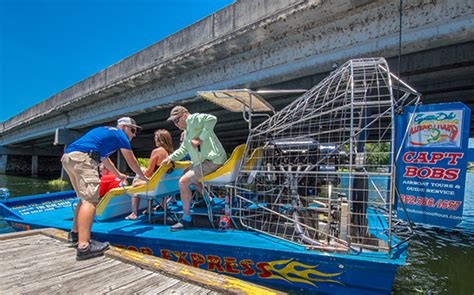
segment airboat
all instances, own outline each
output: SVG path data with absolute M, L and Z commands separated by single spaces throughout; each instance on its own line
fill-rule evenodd
M 279 111 L 275 111 L 263 92 L 241 89 L 197 92 L 198 96 L 233 112 L 241 112 L 249 127 L 249 135 L 246 143 L 236 147 L 224 166 L 200 180 L 205 188 L 202 200 L 195 201 L 191 211 L 199 225 L 189 230 L 172 233 L 166 223 L 182 214 L 181 203 L 167 196 L 179 196 L 178 180 L 190 163 L 181 161 L 158 169 L 147 186 L 118 188 L 107 193 L 98 204 L 93 233 L 94 239 L 110 241 L 114 245 L 232 276 L 290 292 L 310 292 L 340 294 L 371 294 L 390 293 L 397 268 L 405 264 L 407 240 L 401 240 L 393 233 L 396 196 L 396 179 L 397 138 L 404 138 L 407 131 L 396 128 L 396 118 L 405 106 L 418 105 L 420 94 L 389 71 L 388 63 L 382 58 L 350 60 L 336 69 L 326 78 Z M 32 196 L 11 198 L 0 204 L 0 213 L 11 226 L 19 230 L 49 227 L 70 230 L 76 197 L 73 191 Z M 130 195 L 146 198 L 143 209 L 162 199 L 168 200 L 162 209 L 134 221 L 123 218 L 130 211 Z

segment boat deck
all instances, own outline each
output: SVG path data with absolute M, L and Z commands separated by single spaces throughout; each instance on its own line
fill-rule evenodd
M 128 245 L 139 239 L 146 241 L 153 241 L 160 240 L 160 243 L 177 244 L 186 244 L 198 249 L 211 245 L 217 248 L 222 247 L 228 248 L 233 247 L 240 250 L 246 249 L 251 252 L 260 249 L 267 252 L 274 252 L 281 251 L 286 253 L 306 255 L 319 255 L 318 251 L 309 251 L 300 245 L 253 231 L 229 230 L 224 231 L 220 230 L 197 226 L 190 230 L 174 232 L 170 232 L 170 225 L 163 225 L 162 220 L 156 224 L 149 224 L 147 216 L 141 215 L 138 220 L 124 220 L 125 215 L 102 221 L 95 221 L 92 227 L 92 233 L 99 240 L 103 239 L 119 245 L 118 241 L 112 241 L 111 236 L 120 237 L 121 242 L 128 238 Z M 72 227 L 73 217 L 73 211 L 71 205 L 76 199 L 73 191 L 43 195 L 11 199 L 7 204 L 0 204 L 0 214 L 4 214 L 6 220 L 18 224 L 24 222 L 29 226 L 25 229 L 34 228 L 47 228 L 51 227 L 67 231 Z M 385 263 L 387 261 L 385 252 L 364 252 L 363 255 L 347 255 L 343 253 L 333 253 L 341 257 L 364 261 L 369 257 L 373 261 Z M 371 221 L 377 223 L 376 227 L 385 228 L 375 219 Z M 401 261 L 394 261 L 394 263 L 403 264 L 404 257 Z M 153 217 L 162 216 L 162 212 Z
M 62 231 L 53 229 L 45 229 L 0 235 L 0 283 L 1 293 L 17 294 L 66 293 L 82 293 L 143 294 L 148 293 L 209 294 L 232 293 L 236 294 L 257 293 L 282 293 L 236 279 L 154 257 L 113 247 L 106 252 L 106 256 L 78 262 L 75 259 L 75 249 L 70 247 L 65 243 L 66 233 Z

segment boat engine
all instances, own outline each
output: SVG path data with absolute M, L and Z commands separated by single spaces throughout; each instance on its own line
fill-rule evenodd
M 318 196 L 321 192 L 321 187 L 329 184 L 336 186 L 340 184 L 340 179 L 336 172 L 341 162 L 347 162 L 347 154 L 343 151 L 337 151 L 335 145 L 321 144 L 310 138 L 308 139 L 299 139 L 295 140 L 287 139 L 272 140 L 265 148 L 265 157 L 266 161 L 265 165 L 268 171 L 279 171 L 278 176 L 275 172 L 270 179 L 277 184 L 283 183 L 288 176 L 288 173 L 293 174 L 298 178 L 298 186 L 297 190 L 299 195 L 304 197 L 309 196 Z

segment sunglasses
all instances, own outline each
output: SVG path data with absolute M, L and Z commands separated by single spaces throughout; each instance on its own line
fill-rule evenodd
M 181 116 L 178 117 L 174 119 L 173 120 L 174 124 L 178 124 L 179 120 L 180 122 Z
M 129 127 L 132 133 L 135 134 L 137 133 L 137 129 L 133 127 Z

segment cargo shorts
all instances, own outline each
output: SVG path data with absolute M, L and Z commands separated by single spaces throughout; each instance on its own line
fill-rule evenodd
M 192 167 L 190 167 L 188 171 L 184 173 L 192 180 L 192 182 L 197 184 L 202 177 L 203 172 L 204 176 L 209 174 L 213 172 L 222 166 L 223 165 L 216 164 L 208 160 L 206 160 L 201 163 Z M 202 174 L 201 171 L 201 165 L 202 167 Z
M 95 160 L 91 159 L 87 153 L 79 152 L 72 152 L 70 153 L 64 154 L 61 160 L 62 164 L 70 179 L 72 185 L 78 197 L 82 200 L 92 203 L 99 203 L 99 189 L 100 179 L 98 169 L 99 163 Z

